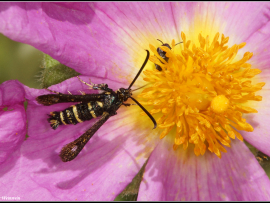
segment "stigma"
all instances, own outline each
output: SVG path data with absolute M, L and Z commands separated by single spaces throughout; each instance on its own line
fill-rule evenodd
M 247 51 L 243 56 L 239 56 L 238 51 L 245 46 L 245 42 L 228 47 L 227 44 L 230 38 L 217 33 L 210 43 L 209 36 L 204 37 L 199 33 L 197 43 L 187 39 L 182 31 L 181 36 L 183 43 L 176 45 L 173 39 L 170 47 L 164 46 L 155 47 L 150 44 L 150 48 L 153 53 L 149 60 L 160 67 L 162 70 L 153 69 L 144 71 L 144 80 L 150 83 L 139 96 L 143 100 L 141 103 L 152 107 L 150 113 L 155 115 L 158 125 L 161 130 L 160 139 L 169 136 L 173 138 L 172 148 L 176 150 L 181 144 L 185 150 L 189 145 L 194 148 L 194 152 L 197 156 L 204 155 L 207 150 L 215 154 L 221 159 L 221 152 L 226 152 L 226 147 L 230 147 L 231 140 L 236 138 L 243 141 L 243 137 L 239 131 L 253 132 L 253 127 L 243 117 L 243 113 L 257 113 L 257 110 L 247 105 L 249 101 L 261 101 L 262 97 L 255 94 L 266 84 L 263 82 L 252 84 L 252 78 L 261 73 L 261 70 L 252 68 L 250 63 L 248 63 L 253 54 Z M 167 61 L 157 53 L 157 47 L 166 53 Z

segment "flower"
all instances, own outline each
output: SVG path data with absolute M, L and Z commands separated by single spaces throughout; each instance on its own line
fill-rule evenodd
M 145 116 L 140 116 L 136 107 L 120 108 L 117 115 L 110 118 L 93 137 L 75 160 L 67 163 L 62 163 L 58 155 L 62 147 L 75 139 L 93 124 L 93 120 L 74 126 L 61 126 L 56 130 L 51 129 L 46 120 L 49 111 L 61 111 L 71 104 L 58 104 L 50 106 L 39 105 L 35 100 L 38 95 L 48 94 L 48 90 L 37 90 L 25 87 L 25 96 L 29 102 L 27 113 L 29 120 L 29 138 L 22 144 L 20 154 L 10 167 L 11 159 L 6 160 L 5 165 L 0 170 L 2 177 L 0 181 L 4 186 L 0 195 L 21 196 L 21 200 L 112 200 L 132 179 L 147 159 L 148 160 L 137 200 L 269 200 L 269 179 L 245 144 L 237 139 L 230 142 L 230 147 L 219 157 L 205 149 L 200 157 L 194 154 L 194 146 L 173 148 L 175 141 L 174 133 L 168 131 L 163 139 L 158 139 L 163 130 L 152 130 L 151 120 Z M 209 34 L 209 39 L 213 39 L 217 32 L 229 37 L 228 47 L 245 42 L 245 48 L 237 50 L 240 57 L 246 52 L 253 52 L 253 56 L 248 62 L 254 68 L 262 70 L 257 82 L 267 82 L 259 94 L 263 97 L 261 102 L 250 102 L 249 107 L 256 109 L 258 113 L 246 116 L 246 121 L 254 128 L 253 132 L 241 132 L 242 137 L 269 156 L 267 126 L 268 105 L 268 83 L 269 71 L 266 66 L 269 62 L 268 45 L 269 31 L 267 3 L 246 2 L 184 3 L 176 2 L 172 3 L 162 2 L 136 3 L 132 2 L 104 3 L 1 3 L 0 31 L 11 39 L 29 44 L 50 55 L 57 60 L 81 73 L 84 81 L 90 79 L 95 83 L 107 83 L 111 88 L 128 87 L 145 58 L 144 50 L 151 44 L 156 48 L 160 46 L 159 39 L 168 44 L 174 39 L 176 43 L 183 40 L 186 47 L 186 42 L 181 32 L 194 43 L 200 33 L 204 39 Z M 75 94 L 77 90 L 87 91 L 87 87 L 76 78 L 72 78 L 49 88 L 64 93 L 70 92 Z M 145 75 L 136 81 L 134 88 L 142 86 L 149 77 L 146 71 L 155 70 L 155 65 L 149 61 L 146 68 Z M 172 63 L 174 55 L 183 45 L 179 44 L 171 50 L 164 49 L 170 56 L 168 64 Z M 221 104 L 225 104 L 223 112 L 230 108 L 226 103 L 227 96 L 224 92 Z M 161 76 L 170 66 L 160 59 L 165 65 L 159 64 L 164 69 Z M 220 113 L 219 109 L 212 107 L 214 113 Z M 15 176 L 15 182 L 8 182 Z
M 186 35 L 182 33 L 183 44 L 184 48 L 179 55 L 174 53 L 175 45 L 174 40 L 171 47 L 161 47 L 167 53 L 168 59 L 164 60 L 152 45 L 149 46 L 155 54 L 150 60 L 159 65 L 159 71 L 153 70 L 145 71 L 146 76 L 145 80 L 149 82 L 153 83 L 152 87 L 146 88 L 140 96 L 149 100 L 143 104 L 153 106 L 151 113 L 155 114 L 160 112 L 162 115 L 158 120 L 159 128 L 164 129 L 160 135 L 160 139 L 164 138 L 176 126 L 175 138 L 173 148 L 176 150 L 181 144 L 185 150 L 191 142 L 194 146 L 194 152 L 197 156 L 202 155 L 206 152 L 206 142 L 210 152 L 214 153 L 221 159 L 221 152 L 226 152 L 226 150 L 222 145 L 230 147 L 231 139 L 237 138 L 243 142 L 241 134 L 234 129 L 251 132 L 255 129 L 242 117 L 242 113 L 258 113 L 257 110 L 245 105 L 250 100 L 257 101 L 261 101 L 262 97 L 254 94 L 261 89 L 266 84 L 262 82 L 253 85 L 250 79 L 263 71 L 256 69 L 251 69 L 251 64 L 245 63 L 254 55 L 249 52 L 245 53 L 242 59 L 235 61 L 234 59 L 237 55 L 238 50 L 244 47 L 245 43 L 228 48 L 227 43 L 229 38 L 222 35 L 220 42 L 218 41 L 219 33 L 215 35 L 213 42 L 209 42 L 209 35 L 205 39 L 199 33 L 199 47 L 192 43 L 192 49 L 189 48 L 191 40 L 186 40 Z
M 3 165 L 8 158 L 11 160 L 14 155 L 18 153 L 17 149 L 19 148 L 25 138 L 26 130 L 26 115 L 24 107 L 24 90 L 22 86 L 18 81 L 14 80 L 10 80 L 5 82 L 0 85 L 0 124 L 1 128 L 0 137 L 1 142 L 0 143 L 0 165 Z

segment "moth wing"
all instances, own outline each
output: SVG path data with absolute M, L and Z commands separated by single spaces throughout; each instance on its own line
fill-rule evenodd
M 41 95 L 36 98 L 36 101 L 40 104 L 44 104 L 42 105 L 48 106 L 59 103 L 74 102 L 81 102 L 98 101 L 104 99 L 105 95 L 103 94 L 94 94 L 78 95 L 60 94 L 49 94 L 45 95 Z
M 87 131 L 74 141 L 70 143 L 63 147 L 60 153 L 60 158 L 61 158 L 63 162 L 67 162 L 73 160 L 81 151 L 86 144 L 96 132 L 111 116 L 108 112 L 104 112 L 100 119 L 89 129 Z

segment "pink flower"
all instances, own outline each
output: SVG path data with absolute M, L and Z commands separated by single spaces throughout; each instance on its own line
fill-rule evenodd
M 22 145 L 20 151 L 5 161 L 0 170 L 2 186 L 0 192 L 0 196 L 19 196 L 21 200 L 113 200 L 131 181 L 148 158 L 148 160 L 138 196 L 138 200 L 186 200 L 190 201 L 251 200 L 269 200 L 270 192 L 270 182 L 267 176 L 245 144 L 237 139 L 230 141 L 230 147 L 226 147 L 227 154 L 222 152 L 222 159 L 219 152 L 211 153 L 212 148 L 202 151 L 196 157 L 196 142 L 192 139 L 186 150 L 181 147 L 172 147 L 174 143 L 180 143 L 169 130 L 163 139 L 159 139 L 162 129 L 152 130 L 152 123 L 148 117 L 140 115 L 140 110 L 136 106 L 120 108 L 117 115 L 110 118 L 92 138 L 76 159 L 65 164 L 61 161 L 58 154 L 63 146 L 80 136 L 95 122 L 94 120 L 73 126 L 61 126 L 53 131 L 46 120 L 49 112 L 62 110 L 72 104 L 63 103 L 45 107 L 37 103 L 35 97 L 50 93 L 46 90 L 38 90 L 25 87 L 25 98 L 29 101 L 27 115 L 29 120 L 28 131 L 29 137 Z M 258 94 L 262 96 L 262 101 L 250 103 L 250 107 L 256 108 L 259 113 L 246 115 L 246 120 L 253 128 L 253 132 L 240 131 L 244 139 L 266 154 L 270 155 L 268 126 L 269 105 L 267 100 L 269 96 L 269 84 L 267 80 L 270 75 L 268 67 L 270 58 L 267 50 L 269 46 L 269 3 L 244 2 L 188 3 L 177 2 L 173 3 L 161 2 L 144 3 L 140 2 L 116 3 L 0 3 L 0 31 L 11 39 L 29 44 L 49 55 L 63 64 L 73 68 L 83 75 L 81 78 L 86 82 L 90 78 L 93 83 L 107 83 L 111 89 L 127 88 L 145 59 L 145 51 L 151 43 L 157 48 L 161 44 L 155 39 L 159 39 L 166 43 L 184 41 L 183 45 L 177 45 L 179 49 L 187 44 L 180 32 L 185 32 L 187 40 L 197 40 L 200 33 L 205 39 L 209 34 L 211 42 L 217 32 L 229 37 L 228 47 L 245 42 L 246 46 L 238 51 L 240 61 L 245 52 L 253 52 L 253 56 L 248 62 L 254 68 L 263 70 L 255 83 L 266 82 L 266 84 Z M 78 90 L 87 91 L 87 87 L 76 78 L 72 78 L 49 88 L 64 93 L 70 92 L 76 94 Z M 146 73 L 135 82 L 134 88 L 142 86 L 149 78 Z M 153 63 L 148 61 L 147 70 L 157 71 Z M 167 50 L 171 58 L 169 63 L 173 62 L 173 51 Z M 251 130 L 246 124 L 243 128 Z
M 10 156 L 10 160 L 12 159 L 11 157 L 16 150 L 19 149 L 22 143 L 25 138 L 26 130 L 26 115 L 24 107 L 24 90 L 22 86 L 19 82 L 14 80 L 10 80 L 5 82 L 0 85 L 0 124 L 1 128 L 0 137 L 0 165 L 2 166 L 6 164 L 5 162 Z

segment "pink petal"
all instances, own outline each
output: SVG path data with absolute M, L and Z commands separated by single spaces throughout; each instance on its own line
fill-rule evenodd
M 0 32 L 14 40 L 29 44 L 49 55 L 60 62 L 74 69 L 82 74 L 96 76 L 110 79 L 116 81 L 120 79 L 124 82 L 129 83 L 141 65 L 147 53 L 143 50 L 148 47 L 141 47 L 135 46 L 135 55 L 128 52 L 133 45 L 138 43 L 136 39 L 132 39 L 124 31 L 120 34 L 113 31 L 121 28 L 103 13 L 95 8 L 95 3 L 74 3 L 70 4 L 40 3 L 1 3 L 2 10 L 0 14 Z M 129 47 L 126 47 L 126 43 L 121 40 L 125 38 L 130 38 Z M 139 60 L 137 56 L 142 56 Z M 109 26 L 113 23 L 113 27 Z M 105 6 L 110 3 L 106 3 Z
M 106 14 L 107 18 L 112 19 L 112 24 L 107 24 L 115 34 L 121 33 L 120 36 L 124 36 L 128 38 L 124 40 L 129 43 L 125 45 L 131 49 L 132 49 L 132 52 L 136 53 L 142 48 L 149 48 L 149 43 L 156 44 L 161 44 L 155 39 L 159 38 L 162 40 L 168 40 L 170 41 L 177 36 L 177 31 L 175 28 L 175 20 L 172 11 L 172 7 L 170 3 L 166 2 L 115 2 L 108 4 L 103 2 L 95 5 L 95 8 L 99 10 L 104 14 Z M 119 43 L 122 43 L 123 38 L 121 38 Z M 99 16 L 101 16 L 99 12 L 95 13 Z M 128 44 L 131 42 L 133 44 Z
M 22 167 L 26 164 L 23 162 L 25 158 L 21 156 L 21 152 L 18 148 L 5 162 L 0 169 L 0 175 L 1 177 L 0 182 L 2 187 L 1 188 L 0 195 L 4 201 L 3 197 L 15 197 L 23 201 L 28 199 L 37 200 L 45 198 L 49 200 L 60 200 L 60 199 L 51 195 L 49 191 L 45 188 L 40 187 L 39 183 L 34 180 L 34 174 L 29 175 L 28 173 L 31 166 L 31 159 L 26 167 Z M 22 146 L 25 146 L 25 141 L 24 143 Z
M 234 41 L 239 43 L 246 42 L 251 38 L 253 33 L 260 32 L 261 28 L 269 24 L 269 17 L 270 12 L 268 8 L 270 6 L 269 2 L 224 2 L 224 5 L 219 4 L 218 12 L 215 14 L 220 15 L 220 22 L 226 20 L 226 27 L 223 33 L 227 36 L 232 36 Z
M 270 56 L 269 52 L 270 40 L 269 35 L 270 37 L 270 22 L 268 18 L 268 21 L 259 28 L 256 32 L 252 33 L 250 37 L 245 42 L 247 43 L 244 49 L 247 51 L 253 52 L 253 56 L 250 60 L 250 63 L 254 66 L 252 67 L 260 69 L 262 70 L 269 69 L 270 61 Z M 270 12 L 268 8 L 268 12 L 263 13 L 266 16 L 270 16 Z M 263 71 L 261 75 L 265 76 L 265 72 Z
M 208 34 L 214 34 L 217 32 L 224 33 L 225 35 L 230 37 L 229 43 L 239 43 L 247 41 L 251 37 L 253 33 L 258 32 L 263 27 L 267 25 L 269 21 L 269 2 L 173 2 L 171 6 L 175 24 L 176 30 L 193 33 L 197 35 L 198 33 L 193 31 L 201 32 L 207 28 Z M 166 12 L 160 12 L 158 16 L 166 16 Z M 164 11 L 161 5 L 160 11 Z M 198 26 L 201 28 L 198 30 Z M 178 34 L 180 37 L 180 32 Z
M 0 105 L 1 107 L 6 106 L 10 106 L 15 105 L 19 103 L 23 103 L 24 101 L 24 94 L 25 94 L 21 83 L 19 81 L 15 80 L 10 80 L 5 82 L 0 85 Z
M 60 134 L 39 140 L 34 139 L 30 137 L 26 140 L 21 149 L 22 155 L 16 163 L 16 166 L 9 171 L 0 181 L 2 184 L 6 182 L 16 175 L 16 179 L 9 183 L 8 187 L 2 189 L 3 194 L 10 195 L 15 194 L 22 197 L 22 200 L 73 200 L 112 200 L 129 184 L 149 155 L 150 151 L 145 152 L 145 146 L 140 143 L 145 143 L 145 134 L 149 133 L 149 129 L 136 131 L 132 123 L 126 126 L 119 126 L 117 120 L 113 119 L 104 125 L 95 135 L 75 160 L 64 164 L 60 159 L 58 154 L 63 146 L 74 139 L 73 137 L 68 138 L 64 135 Z M 50 193 L 45 196 L 37 196 L 45 189 Z M 31 196 L 33 187 L 36 187 L 36 193 Z M 0 174 L 6 170 L 6 167 L 0 169 Z M 62 137 L 66 137 L 64 141 Z
M 255 82 L 266 82 L 266 85 L 255 95 L 261 95 L 262 97 L 262 101 L 257 101 L 249 102 L 249 106 L 256 109 L 259 113 L 247 114 L 246 114 L 244 118 L 253 126 L 254 130 L 253 132 L 241 132 L 245 140 L 261 151 L 268 155 L 270 155 L 270 151 L 269 147 L 270 143 L 270 137 L 269 133 L 270 129 L 269 122 L 270 122 L 269 118 L 270 114 L 269 104 L 270 94 L 270 85 L 269 81 L 270 73 L 270 69 L 266 68 L 262 70 L 262 73 L 257 77 L 260 79 Z
M 267 18 L 267 20 L 256 20 L 256 26 L 258 23 L 259 26 L 256 32 L 252 33 L 246 42 L 248 42 L 244 49 L 247 51 L 253 52 L 253 56 L 250 61 L 253 68 L 257 68 L 262 70 L 262 73 L 257 76 L 254 84 L 261 82 L 265 82 L 266 84 L 261 91 L 257 92 L 256 95 L 262 95 L 262 101 L 258 102 L 249 102 L 249 106 L 258 110 L 258 113 L 254 114 L 248 114 L 244 116 L 250 124 L 254 127 L 254 132 L 243 132 L 242 134 L 245 140 L 247 141 L 261 151 L 270 156 L 270 148 L 269 150 L 270 141 L 269 130 L 270 132 L 269 124 L 269 120 L 270 110 L 269 112 L 270 86 L 269 82 L 270 74 L 269 66 L 270 64 L 270 55 L 268 49 L 270 45 L 270 38 L 269 40 L 270 32 L 270 25 L 268 16 L 270 15 L 269 9 L 266 7 L 262 9 L 262 14 L 265 15 L 261 18 Z M 261 17 L 261 14 L 257 15 Z
M 154 201 L 239 201 L 261 201 L 269 200 L 270 196 L 270 183 L 269 179 L 252 154 L 242 141 L 232 141 L 232 147 L 228 149 L 228 152 L 223 154 L 221 160 L 215 155 L 208 152 L 203 156 L 196 157 L 191 149 L 185 152 L 182 148 L 176 151 L 173 150 L 168 140 L 165 140 L 155 148 L 148 161 L 140 188 L 138 199 L 140 201 L 145 201 L 149 200 Z
M 159 140 L 157 131 L 152 131 L 152 124 L 150 119 L 146 116 L 132 116 L 141 113 L 137 106 L 127 107 L 123 107 L 118 110 L 117 115 L 112 117 L 99 129 L 77 157 L 73 161 L 65 163 L 60 160 L 59 153 L 63 146 L 72 141 L 82 134 L 91 127 L 95 120 L 88 121 L 81 124 L 62 126 L 55 130 L 51 129 L 46 119 L 49 112 L 57 109 L 61 110 L 72 104 L 59 104 L 45 107 L 39 104 L 34 100 L 37 95 L 51 93 L 46 90 L 36 90 L 28 87 L 24 87 L 28 101 L 29 131 L 29 137 L 24 143 L 20 151 L 22 155 L 14 156 L 0 171 L 1 177 L 0 182 L 3 184 L 8 184 L 8 186 L 1 189 L 1 193 L 11 197 L 13 195 L 20 196 L 23 201 L 36 200 L 108 200 L 112 200 L 131 182 L 133 178 L 138 172 Z M 74 94 L 79 89 L 85 91 L 87 86 L 83 84 L 75 77 L 65 81 L 60 84 L 54 85 L 51 89 L 64 93 L 68 90 Z M 111 81 L 92 77 L 92 82 L 96 83 L 107 82 L 112 88 L 121 87 L 121 84 Z M 82 77 L 83 81 L 87 81 L 88 77 Z M 13 179 L 16 177 L 14 181 L 8 183 L 9 179 Z M 35 188 L 34 193 L 31 191 Z
M 26 115 L 23 102 L 24 102 L 24 90 L 21 83 L 15 80 L 11 80 L 5 82 L 0 85 L 0 124 L 1 128 L 0 135 L 0 164 L 6 161 L 7 158 L 16 150 L 20 147 L 22 143 L 25 138 L 26 132 Z

